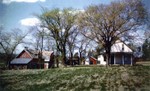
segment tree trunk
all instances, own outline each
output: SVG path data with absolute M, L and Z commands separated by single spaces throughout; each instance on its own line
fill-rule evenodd
M 64 66 L 66 66 L 65 62 L 66 64 L 66 50 L 64 45 L 63 47 L 62 55 L 63 59 L 62 62 Z
M 66 66 L 65 61 L 66 63 L 66 57 L 64 53 L 63 56 L 63 62 L 62 62 L 64 66 Z
M 13 58 L 12 54 L 13 56 L 12 52 L 11 54 L 7 54 L 5 55 L 6 59 L 6 66 L 9 70 L 10 68 L 10 62 L 11 62 Z
M 42 68 L 43 62 L 43 53 L 42 55 L 43 51 L 43 46 L 44 36 L 43 31 L 44 31 L 43 29 L 41 39 L 42 43 L 41 48 L 41 52 L 40 57 L 41 55 L 40 60 L 40 68 Z
M 70 56 L 70 60 L 69 58 L 70 62 L 70 65 L 73 66 L 73 53 L 71 51 Z
M 107 44 L 106 48 L 105 46 L 106 54 L 106 66 L 109 66 L 109 63 L 111 59 L 111 45 L 109 44 Z
M 10 68 L 10 62 L 12 58 L 8 55 L 6 59 L 6 66 L 9 70 Z
M 106 66 L 109 66 L 110 57 L 110 53 L 106 53 Z
M 56 59 L 57 69 L 59 66 L 58 55 Z
M 80 57 L 79 60 L 79 66 L 81 64 L 82 60 L 82 52 L 79 52 Z

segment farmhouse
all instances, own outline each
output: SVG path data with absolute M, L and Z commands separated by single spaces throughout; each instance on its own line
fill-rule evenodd
M 133 65 L 133 50 L 129 48 L 126 44 L 119 40 L 117 40 L 111 47 L 111 60 L 109 60 L 109 64 L 121 64 L 122 65 L 129 64 Z M 105 55 L 104 53 L 103 55 L 99 55 L 98 58 L 98 60 L 97 60 L 99 64 L 105 65 L 106 63 L 104 55 Z
M 53 58 L 53 51 L 43 51 L 42 54 L 42 58 L 40 58 L 40 54 L 41 54 L 38 50 L 34 50 L 26 48 L 17 56 L 17 57 L 10 62 L 10 68 L 15 69 L 30 69 L 45 68 L 50 68 L 53 64 L 54 63 Z

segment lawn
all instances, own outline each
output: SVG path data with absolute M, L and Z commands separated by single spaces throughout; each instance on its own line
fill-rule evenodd
M 127 66 L 111 67 L 105 68 L 107 67 L 94 66 L 92 67 L 88 66 L 86 67 L 77 67 L 59 68 L 44 70 L 45 69 L 37 70 L 13 70 L 1 71 L 0 74 L 0 91 L 57 91 L 55 90 L 64 91 L 150 91 L 150 66 Z

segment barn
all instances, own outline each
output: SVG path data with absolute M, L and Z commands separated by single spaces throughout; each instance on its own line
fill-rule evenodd
M 53 56 L 53 52 L 51 51 L 43 51 L 42 54 L 42 60 L 40 60 L 40 52 L 38 50 L 34 50 L 25 48 L 20 54 L 19 52 L 19 55 L 10 62 L 10 68 L 13 69 L 34 69 L 45 68 L 49 68 L 49 65 L 52 65 L 50 64 L 52 60 L 53 61 L 54 60 L 50 58 L 53 58 L 50 56 Z

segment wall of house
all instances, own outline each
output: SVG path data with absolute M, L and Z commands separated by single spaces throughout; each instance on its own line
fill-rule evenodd
M 124 63 L 127 64 L 131 64 L 131 59 L 132 55 L 130 54 L 125 54 L 124 57 Z
M 53 52 L 50 56 L 50 60 L 48 66 L 48 68 L 53 68 L 54 66 L 54 54 Z
M 17 58 L 31 58 L 31 57 L 27 52 L 23 51 Z
M 86 58 L 85 61 L 85 65 L 89 65 L 90 63 L 90 62 L 89 58 Z
M 48 69 L 49 67 L 49 63 L 44 63 L 44 69 Z
M 123 60 L 124 62 L 124 64 L 131 64 L 131 60 L 132 54 L 114 54 L 114 58 L 115 56 L 114 61 L 116 61 L 115 64 L 123 64 Z
M 114 57 L 115 64 L 122 64 L 122 54 L 115 54 Z
M 39 62 L 39 59 L 35 58 L 33 58 L 28 64 L 28 69 L 39 69 L 44 68 L 44 60 L 41 62 Z
M 116 43 L 112 45 L 111 50 L 111 52 L 121 52 L 132 53 L 133 52 L 127 45 L 122 42 L 118 42 L 120 41 L 116 42 Z
M 99 55 L 98 58 L 98 60 L 97 64 L 104 65 L 106 65 L 106 61 L 104 61 L 104 56 L 103 55 Z
M 90 64 L 97 64 L 97 60 L 95 58 L 91 57 L 90 58 Z
M 23 64 L 17 64 L 19 65 L 16 64 L 14 65 L 10 65 L 10 69 L 16 69 L 14 70 L 21 69 L 27 69 L 27 65 Z

